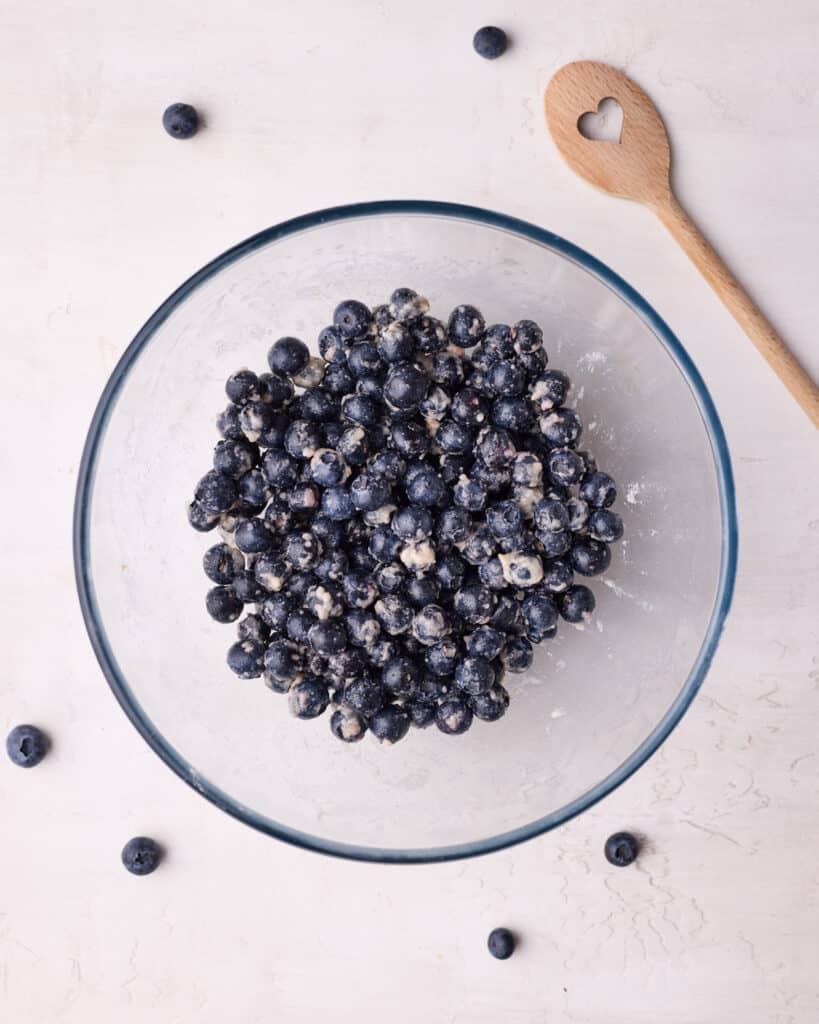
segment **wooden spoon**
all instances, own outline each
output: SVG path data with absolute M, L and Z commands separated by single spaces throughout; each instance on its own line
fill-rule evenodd
M 648 96 L 624 74 L 603 63 L 584 61 L 566 64 L 552 77 L 544 96 L 546 120 L 551 134 L 564 159 L 576 173 L 604 192 L 641 202 L 653 210 L 680 245 L 818 429 L 819 425 L 819 390 L 814 383 L 679 204 L 670 186 L 670 147 L 663 121 Z M 583 114 L 597 110 L 602 99 L 614 98 L 622 109 L 623 119 L 620 141 L 607 142 L 587 139 L 577 125 Z

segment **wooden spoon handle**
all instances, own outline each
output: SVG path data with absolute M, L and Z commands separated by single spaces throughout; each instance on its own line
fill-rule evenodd
M 819 389 L 741 286 L 677 201 L 670 191 L 663 200 L 652 204 L 652 208 L 695 265 L 755 346 L 783 382 L 817 428 L 819 428 Z

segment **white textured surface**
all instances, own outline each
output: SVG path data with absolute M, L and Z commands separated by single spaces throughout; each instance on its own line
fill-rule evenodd
M 5 0 L 0 9 L 0 87 L 5 143 L 0 149 L 3 307 L 1 480 L 8 506 L 2 615 L 6 655 L 0 685 L 3 730 L 20 720 L 39 721 L 57 738 L 52 757 L 32 773 L 0 763 L 0 1020 L 84 1022 L 308 1022 L 330 1014 L 342 1021 L 598 1024 L 629 1022 L 783 1024 L 816 1020 L 817 869 L 819 522 L 816 434 L 693 270 L 646 211 L 599 196 L 564 170 L 543 130 L 539 95 L 554 68 L 579 56 L 609 60 L 633 74 L 662 107 L 675 145 L 678 193 L 815 376 L 819 376 L 816 268 L 819 82 L 815 58 L 819 21 L 813 2 L 795 0 L 781 13 L 768 4 L 584 3 L 317 3 L 48 4 Z M 695 358 L 719 407 L 734 457 L 741 525 L 740 572 L 732 616 L 704 692 L 661 752 L 613 797 L 560 831 L 487 859 L 424 868 L 368 867 L 300 853 L 237 824 L 185 788 L 144 745 L 110 696 L 90 651 L 74 597 L 69 539 L 74 477 L 91 409 L 121 350 L 156 303 L 194 269 L 235 241 L 279 219 L 335 202 L 394 196 L 446 198 L 486 205 L 541 223 L 587 248 L 627 277 L 668 320 Z M 150 879 L 129 878 L 117 861 L 123 840 L 144 831 L 171 847 L 166 865 Z M 208 131 L 184 146 L 165 137 L 157 121 L 165 103 L 187 99 L 207 112 Z M 624 826 L 645 833 L 648 850 L 634 870 L 609 869 L 599 851 L 606 834 Z M 474 27 L 500 18 L 517 39 L 514 50 L 492 65 L 468 50 Z M 482 948 L 487 930 L 502 922 L 526 937 L 514 960 L 496 965 Z

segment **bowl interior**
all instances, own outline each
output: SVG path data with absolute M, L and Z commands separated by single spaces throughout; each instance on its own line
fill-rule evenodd
M 89 439 L 78 497 L 78 578 L 92 637 L 113 689 L 150 742 L 187 780 L 233 813 L 274 834 L 332 852 L 388 859 L 427 859 L 481 852 L 558 824 L 606 792 L 644 760 L 670 731 L 701 681 L 730 598 L 734 542 L 730 472 L 721 432 L 701 382 L 669 332 L 636 295 L 595 261 L 554 237 L 495 215 L 454 207 L 387 204 L 321 214 L 257 237 L 207 267 L 165 304 L 136 339 L 108 386 Z M 390 750 L 369 741 L 348 747 L 330 736 L 327 717 L 300 723 L 289 717 L 285 699 L 259 681 L 239 681 L 224 664 L 235 627 L 214 624 L 205 613 L 201 556 L 217 535 L 193 533 L 186 521 L 186 501 L 210 460 L 226 375 L 244 364 L 262 372 L 269 343 L 285 333 L 301 337 L 312 346 L 338 300 L 353 296 L 375 305 L 401 284 L 425 293 L 441 318 L 459 302 L 474 302 L 492 323 L 530 317 L 542 324 L 551 366 L 568 371 L 585 429 L 582 444 L 618 482 L 627 538 L 614 548 L 611 569 L 591 583 L 599 605 L 585 630 L 561 623 L 556 639 L 539 646 L 530 672 L 505 679 L 513 700 L 505 719 L 492 725 L 477 722 L 462 738 L 419 730 Z

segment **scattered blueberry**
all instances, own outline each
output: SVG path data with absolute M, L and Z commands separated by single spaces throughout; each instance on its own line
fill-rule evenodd
M 606 858 L 611 864 L 620 867 L 628 866 L 636 860 L 639 853 L 639 843 L 635 836 L 627 832 L 621 832 L 611 835 L 606 841 L 604 849 Z
M 494 958 L 502 960 L 508 959 L 514 952 L 516 943 L 514 935 L 508 928 L 500 927 L 492 930 L 489 935 L 487 944 L 489 951 Z
M 35 766 L 41 762 L 48 752 L 49 744 L 48 737 L 37 727 L 26 723 L 15 727 L 10 731 L 6 739 L 6 751 L 11 761 L 16 765 L 27 768 Z
M 131 873 L 137 875 L 147 875 L 156 870 L 162 858 L 162 849 L 156 841 L 148 837 L 141 836 L 130 839 L 122 849 L 121 858 L 124 867 Z
M 176 102 L 167 107 L 163 113 L 162 124 L 167 133 L 174 138 L 183 140 L 191 138 L 197 133 L 199 126 L 199 117 L 195 108 L 188 104 Z

